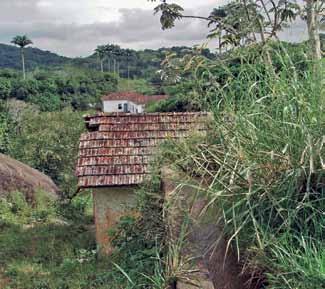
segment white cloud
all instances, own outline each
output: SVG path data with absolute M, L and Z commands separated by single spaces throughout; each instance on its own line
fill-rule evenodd
M 136 48 L 156 48 L 164 46 L 181 45 L 191 45 L 199 43 L 205 38 L 207 28 L 201 21 L 185 21 L 178 24 L 176 28 L 169 31 L 162 32 L 159 21 L 159 17 L 153 15 L 153 7 L 158 4 L 144 0 L 121 0 L 117 1 L 107 0 L 8 0 L 0 0 L 0 42 L 9 43 L 11 38 L 17 34 L 29 34 L 36 46 L 70 56 L 81 56 L 90 54 L 98 44 L 109 43 L 116 43 L 125 47 Z M 204 13 L 208 14 L 212 7 L 211 4 L 216 2 L 211 0 L 197 1 L 189 0 L 177 2 L 190 8 L 188 13 Z
M 198 20 L 186 20 L 178 22 L 175 28 L 165 31 L 161 30 L 158 16 L 153 16 L 153 7 L 158 4 L 145 0 L 24 0 L 0 0 L 0 42 L 9 43 L 12 37 L 18 34 L 26 34 L 30 36 L 37 47 L 69 56 L 83 56 L 91 54 L 98 44 L 113 43 L 119 44 L 124 47 L 139 49 L 184 45 L 190 46 L 204 42 L 208 29 L 205 22 Z M 202 15 L 208 15 L 212 8 L 224 4 L 226 0 L 173 0 L 177 3 L 185 7 L 187 14 Z M 303 38 L 303 27 L 298 25 L 301 34 L 284 32 L 285 37 L 296 39 Z

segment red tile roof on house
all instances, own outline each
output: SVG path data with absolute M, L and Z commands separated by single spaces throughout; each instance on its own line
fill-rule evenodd
M 89 132 L 82 134 L 80 141 L 80 149 L 76 173 L 78 177 L 80 188 L 111 186 L 136 185 L 142 183 L 149 170 L 149 166 L 150 158 L 154 151 L 155 147 L 163 141 L 169 139 L 175 139 L 187 137 L 193 133 L 193 130 L 202 131 L 206 130 L 207 113 L 161 113 L 139 114 L 117 113 L 105 114 L 101 113 L 93 116 L 86 116 L 85 119 Z
M 152 101 L 158 101 L 166 99 L 170 96 L 166 95 L 155 95 L 147 96 L 149 95 L 144 95 L 134 92 L 115 92 L 102 97 L 102 101 L 117 100 L 126 100 L 131 101 L 137 104 L 146 104 Z

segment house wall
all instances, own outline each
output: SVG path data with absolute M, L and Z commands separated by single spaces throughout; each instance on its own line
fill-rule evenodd
M 96 238 L 98 249 L 99 254 L 102 256 L 106 256 L 111 254 L 113 249 L 108 232 L 113 228 L 122 216 L 135 214 L 134 209 L 136 205 L 136 200 L 134 191 L 136 187 L 134 186 L 124 186 L 122 187 L 112 187 L 96 188 L 93 192 L 94 214 L 96 230 Z
M 103 108 L 104 112 L 108 113 L 113 112 L 124 112 L 124 104 L 127 104 L 128 106 L 128 111 L 131 113 L 143 113 L 144 109 L 143 105 L 139 105 L 127 100 L 111 100 L 109 101 L 103 101 Z M 119 107 L 119 103 L 122 107 L 120 110 Z
M 145 105 L 137 105 L 138 113 L 144 113 L 144 111 Z

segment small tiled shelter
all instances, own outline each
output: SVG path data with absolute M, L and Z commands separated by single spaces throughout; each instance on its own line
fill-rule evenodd
M 157 145 L 166 140 L 188 137 L 195 131 L 206 131 L 207 113 L 199 112 L 188 112 L 186 113 L 152 113 L 144 114 L 112 113 L 108 114 L 102 113 L 85 117 L 86 126 L 88 131 L 81 135 L 79 155 L 76 171 L 78 179 L 78 185 L 80 189 L 91 188 L 93 192 L 95 221 L 96 225 L 96 239 L 101 253 L 106 254 L 111 253 L 108 231 L 118 220 L 127 211 L 135 205 L 135 197 L 134 190 L 142 183 L 149 172 L 149 163 Z

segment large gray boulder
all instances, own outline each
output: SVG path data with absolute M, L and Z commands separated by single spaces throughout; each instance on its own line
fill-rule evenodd
M 45 193 L 49 196 L 53 198 L 57 198 L 58 196 L 59 190 L 52 180 L 52 179 L 37 170 L 32 168 L 27 165 L 20 162 L 5 155 L 0 154 L 0 197 L 6 197 L 9 193 L 18 191 L 24 194 L 27 200 L 33 201 L 36 192 L 41 191 Z

